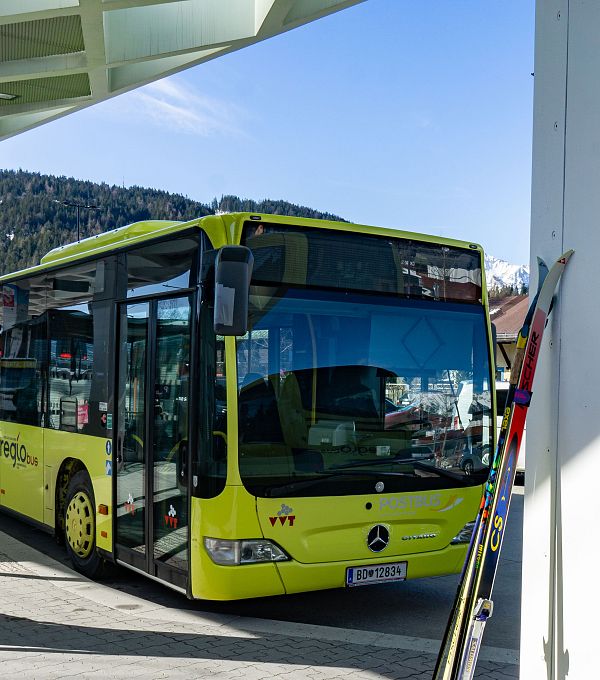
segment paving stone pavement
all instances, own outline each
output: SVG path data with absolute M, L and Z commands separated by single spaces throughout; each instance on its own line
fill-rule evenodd
M 143 600 L 91 581 L 0 531 L 0 667 L 3 678 L 49 679 L 60 678 L 186 679 L 195 678 L 260 680 L 278 678 L 285 680 L 330 680 L 339 678 L 361 680 L 430 679 L 439 641 L 361 631 L 173 609 Z M 494 680 L 518 678 L 518 659 L 513 650 L 483 648 L 476 678 Z

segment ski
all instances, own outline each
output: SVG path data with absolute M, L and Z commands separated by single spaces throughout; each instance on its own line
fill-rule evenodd
M 433 676 L 433 680 L 472 680 L 486 623 L 493 614 L 493 602 L 491 597 L 510 506 L 510 500 L 516 472 L 516 465 L 527 412 L 532 396 L 532 387 L 544 330 L 550 313 L 556 288 L 573 251 L 569 250 L 558 259 L 549 271 L 542 261 L 538 260 L 538 290 L 529 308 L 518 336 L 517 346 L 503 418 L 496 449 L 482 498 L 454 603 L 445 631 Z

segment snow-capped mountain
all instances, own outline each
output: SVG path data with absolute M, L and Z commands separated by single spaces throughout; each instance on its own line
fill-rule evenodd
M 506 261 L 496 258 L 490 255 L 485 255 L 485 268 L 487 285 L 488 289 L 499 288 L 510 286 L 514 288 L 516 292 L 520 292 L 524 285 L 527 289 L 529 285 L 529 266 L 511 264 Z

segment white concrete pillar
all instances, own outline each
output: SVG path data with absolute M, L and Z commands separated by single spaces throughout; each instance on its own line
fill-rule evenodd
M 597 518 L 600 496 L 594 483 L 600 463 L 600 312 L 598 303 L 600 270 L 600 0 L 537 0 L 536 31 L 531 245 L 532 267 L 538 254 L 550 262 L 569 247 L 576 250 L 562 281 L 559 300 L 541 358 L 527 430 L 527 462 L 525 496 L 521 654 L 521 676 L 522 680 L 546 679 L 586 680 L 600 677 L 598 624 L 594 606 L 600 552 Z

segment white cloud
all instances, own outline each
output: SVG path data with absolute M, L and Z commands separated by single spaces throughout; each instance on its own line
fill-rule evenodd
M 422 130 L 426 130 L 436 132 L 440 132 L 440 127 L 435 120 L 433 116 L 427 113 L 415 111 L 410 114 L 410 118 L 412 123 L 415 127 Z
M 246 136 L 239 123 L 244 114 L 237 106 L 199 93 L 190 85 L 170 79 L 162 79 L 114 99 L 113 101 L 120 115 L 125 108 L 129 115 L 136 116 L 138 120 L 144 119 L 152 124 L 172 131 L 206 137 L 220 135 L 229 137 Z
M 141 91 L 152 92 L 157 96 L 169 97 L 176 100 L 185 101 L 189 95 L 186 93 L 186 89 L 181 85 L 177 83 L 172 79 L 167 78 L 163 78 L 147 85 L 141 89 Z

